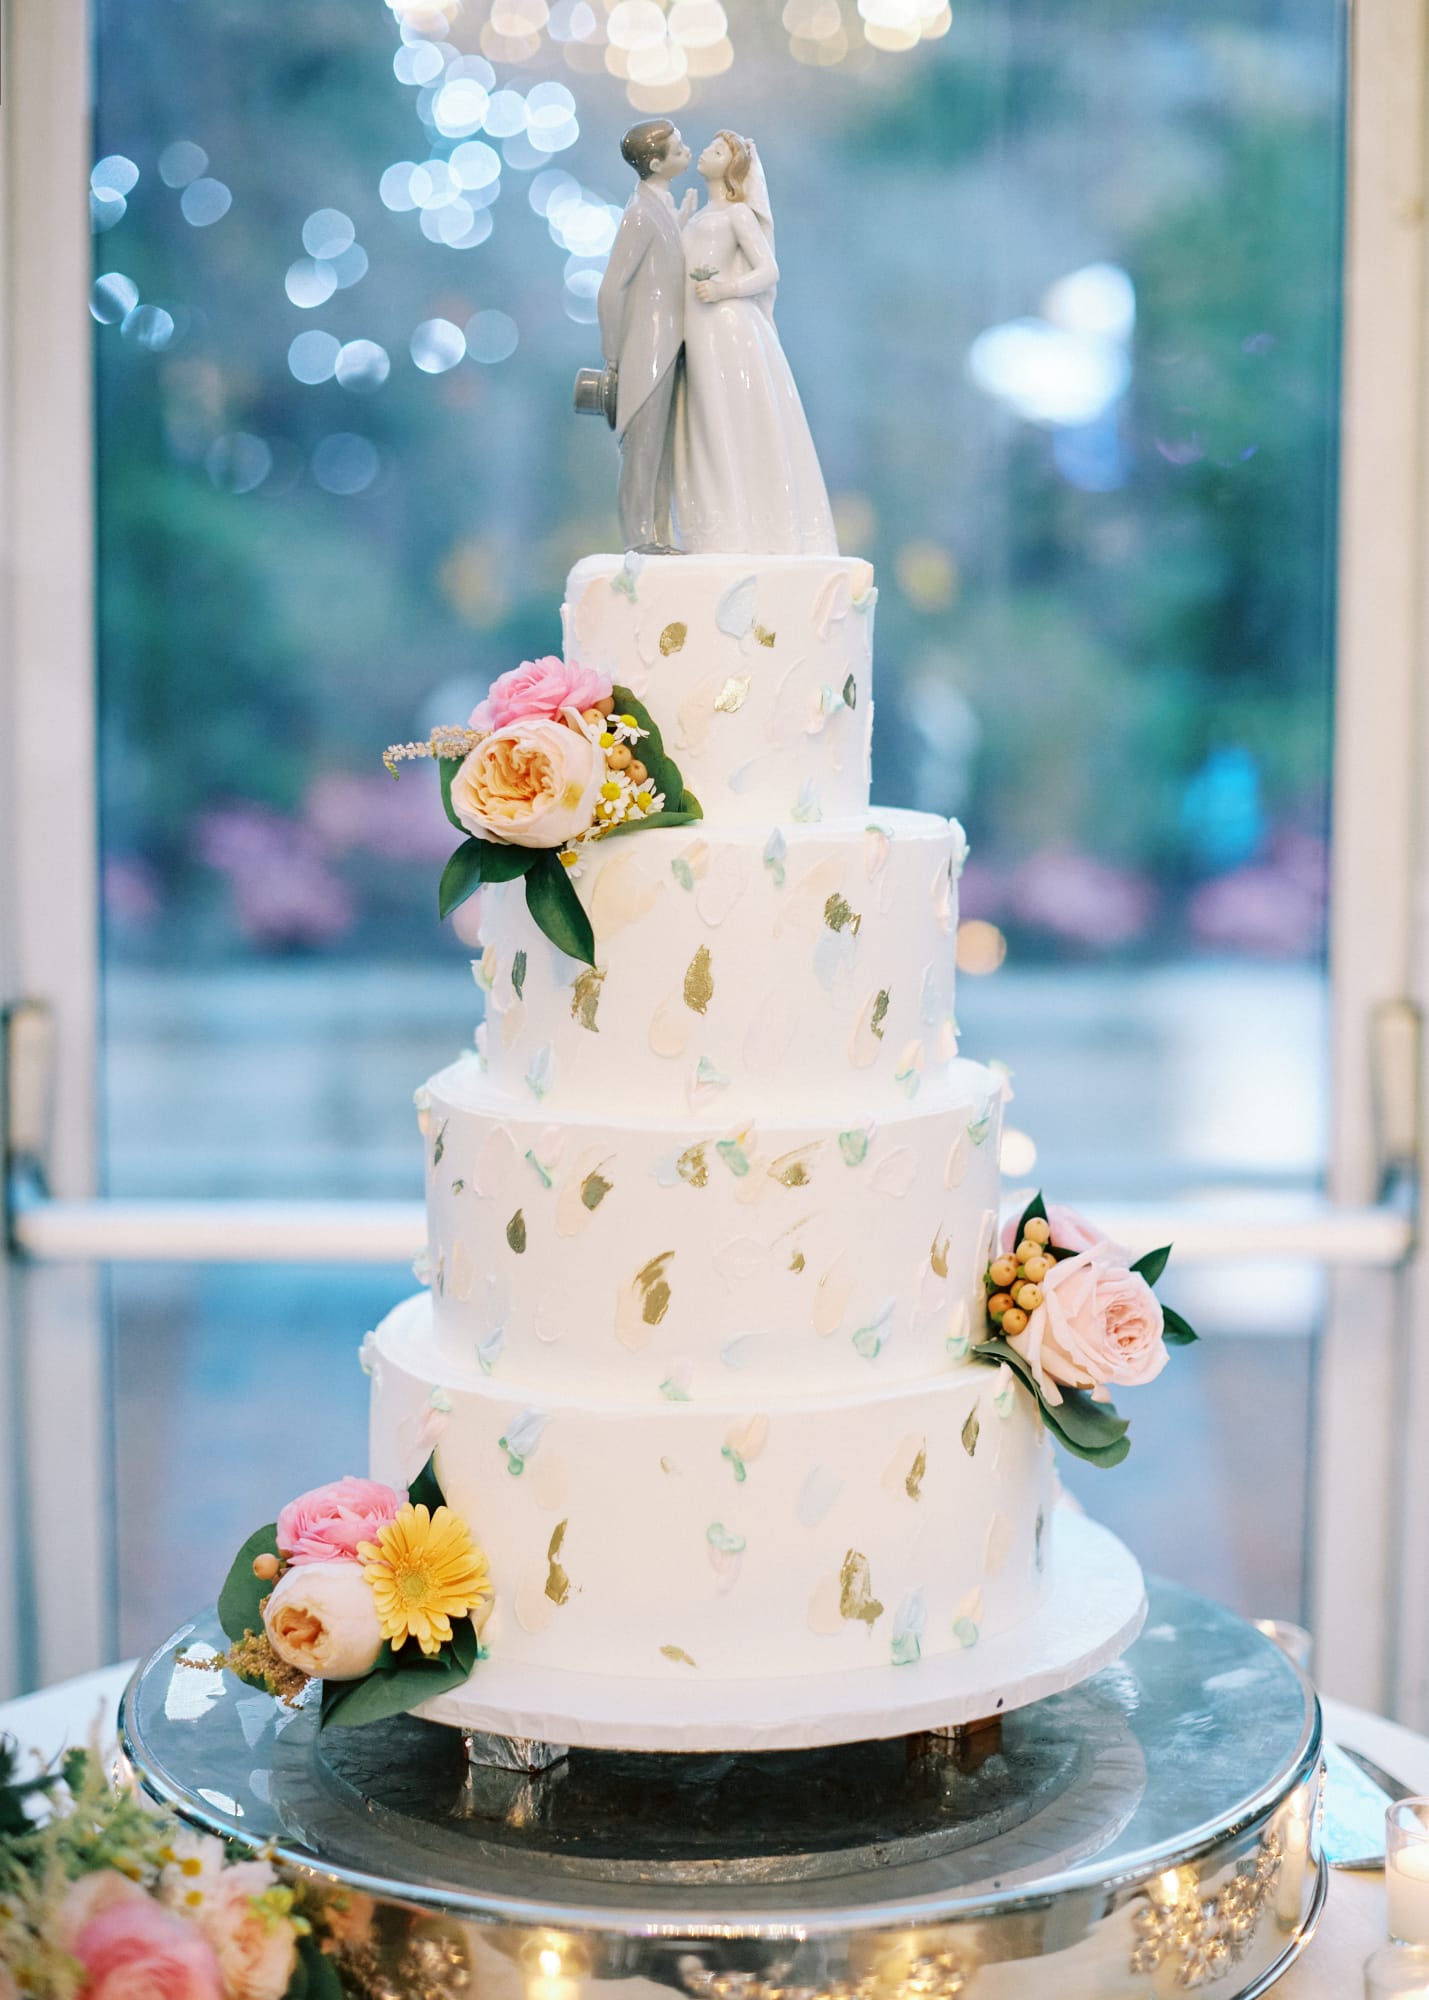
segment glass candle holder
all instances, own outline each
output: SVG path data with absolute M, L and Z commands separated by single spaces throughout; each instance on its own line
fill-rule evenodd
M 1364 1967 L 1365 2000 L 1429 2000 L 1429 1947 L 1392 1942 L 1379 1947 Z
M 1401 1799 L 1386 1810 L 1386 1879 L 1390 1936 L 1404 1943 L 1419 1946 L 1429 1946 L 1429 1797 Z

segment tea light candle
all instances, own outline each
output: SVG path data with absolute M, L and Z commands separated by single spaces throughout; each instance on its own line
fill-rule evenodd
M 1390 1936 L 1412 1945 L 1429 1946 L 1429 1799 L 1405 1799 L 1389 1807 L 1386 1813 L 1386 1879 Z

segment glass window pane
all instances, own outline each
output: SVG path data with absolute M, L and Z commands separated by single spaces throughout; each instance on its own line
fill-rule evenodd
M 197 8 L 98 0 L 95 219 L 108 1170 L 114 1192 L 419 1195 L 411 1089 L 469 1037 L 478 1009 L 459 925 L 436 925 L 433 882 L 448 842 L 423 772 L 383 773 L 380 748 L 465 715 L 495 672 L 555 647 L 566 568 L 615 539 L 611 443 L 569 412 L 572 371 L 598 358 L 592 293 L 628 179 L 615 142 L 634 115 L 668 107 L 697 134 L 729 119 L 759 137 L 780 219 L 780 315 L 849 548 L 879 569 L 877 797 L 960 815 L 972 839 L 960 943 L 963 1046 L 1011 1069 L 1009 1180 L 1084 1199 L 1315 1186 L 1324 1151 L 1324 922 L 1329 765 L 1342 63 L 1336 0 L 1010 0 L 950 11 L 925 0 L 816 0 L 671 9 L 658 48 L 626 49 L 604 7 L 438 0 L 255 0 Z M 117 1282 L 122 1601 L 131 1642 L 187 1610 L 241 1524 L 280 1497 L 299 1461 L 316 1478 L 360 1459 L 361 1380 L 344 1359 L 401 1274 L 127 1273 Z M 1274 1288 L 1210 1273 L 1183 1283 L 1215 1337 L 1139 1402 L 1137 1453 L 1117 1475 L 1069 1482 L 1159 1567 L 1187 1574 L 1176 1522 L 1157 1513 L 1178 1451 L 1215 1466 L 1225 1535 L 1202 1545 L 1200 1582 L 1258 1612 L 1297 1605 L 1315 1279 Z M 1285 1413 L 1269 1567 L 1256 1571 L 1233 1527 L 1256 1500 L 1237 1416 L 1267 1393 Z M 192 1467 L 206 1496 L 236 1399 L 245 1433 L 218 1503 L 172 1510 Z M 175 1445 L 151 1466 L 148 1411 Z

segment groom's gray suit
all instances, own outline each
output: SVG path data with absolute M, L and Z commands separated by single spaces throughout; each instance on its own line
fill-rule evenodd
M 621 527 L 627 549 L 668 543 L 673 405 L 676 370 L 684 339 L 685 263 L 678 212 L 666 184 L 659 179 L 639 179 L 625 210 L 598 294 L 598 316 L 604 357 L 618 366 L 616 427 L 623 455 L 618 500 Z

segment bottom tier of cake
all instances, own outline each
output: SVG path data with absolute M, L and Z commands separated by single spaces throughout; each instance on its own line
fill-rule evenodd
M 1045 1598 L 1055 1484 L 1050 1443 L 1030 1398 L 1008 1373 L 971 1363 L 914 1387 L 766 1402 L 610 1402 L 531 1394 L 459 1368 L 436 1349 L 426 1295 L 403 1303 L 369 1338 L 372 1475 L 404 1486 L 432 1452 L 446 1498 L 470 1523 L 489 1559 L 496 1600 L 482 1638 L 493 1659 L 609 1676 L 698 1675 L 732 1680 L 801 1676 L 945 1654 L 1008 1630 Z

